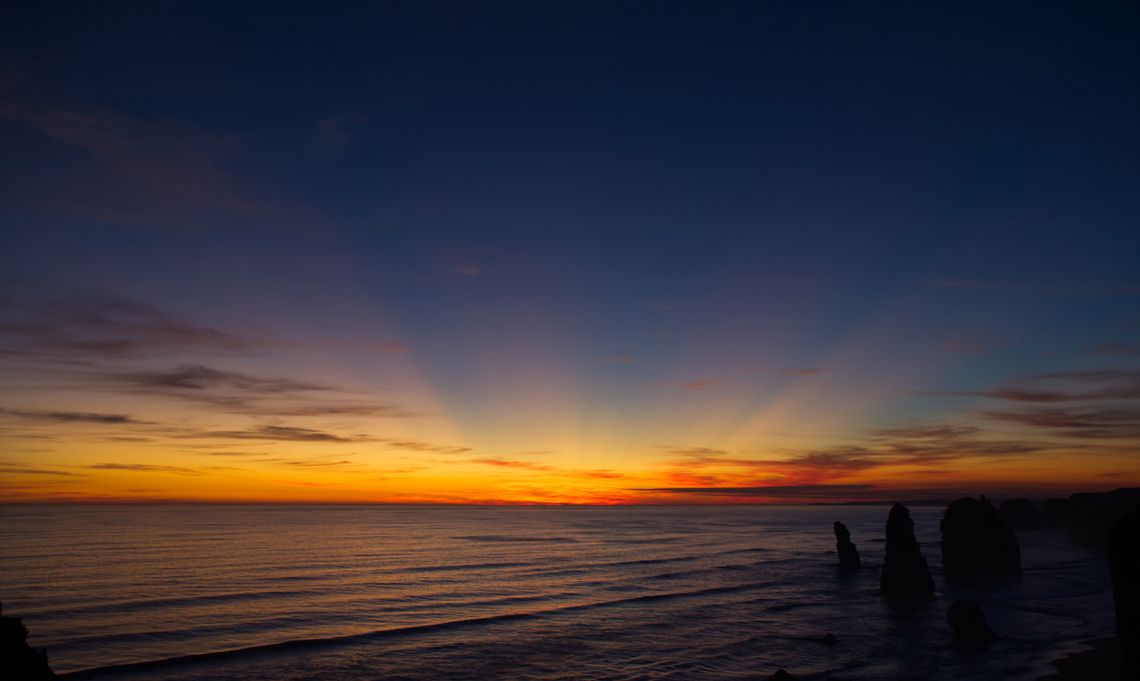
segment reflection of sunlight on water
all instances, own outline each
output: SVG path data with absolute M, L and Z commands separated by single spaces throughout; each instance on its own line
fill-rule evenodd
M 5 508 L 0 577 L 8 611 L 25 617 L 36 645 L 48 647 L 57 672 L 280 643 L 270 653 L 233 655 L 139 674 L 139 678 L 351 678 L 383 672 L 410 677 L 610 678 L 641 675 L 748 677 L 778 665 L 804 673 L 844 669 L 854 678 L 896 678 L 913 672 L 929 678 L 1000 678 L 1012 661 L 1039 658 L 1052 642 L 1111 633 L 1104 566 L 1046 532 L 1022 534 L 1026 573 L 1022 582 L 990 592 L 940 586 L 939 602 L 919 611 L 891 610 L 877 594 L 884 507 L 631 507 L 611 508 L 102 506 Z M 944 613 L 949 601 L 964 595 L 979 599 L 1003 640 L 983 659 L 961 659 L 948 648 Z M 846 521 L 868 567 L 856 575 L 840 575 L 834 567 L 832 520 Z M 914 516 L 925 555 L 938 573 L 937 509 L 918 508 Z M 820 636 L 833 631 L 842 645 L 823 645 Z M 336 639 L 299 648 L 294 641 Z

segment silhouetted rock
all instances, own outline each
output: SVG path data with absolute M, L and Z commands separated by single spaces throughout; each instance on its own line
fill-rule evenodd
M 33 649 L 26 641 L 28 631 L 22 622 L 22 618 L 3 616 L 0 612 L 0 678 L 24 681 L 37 681 L 41 679 L 56 678 L 48 663 L 46 652 L 41 649 Z
M 1116 617 L 1116 632 L 1133 678 L 1140 679 L 1140 505 L 1125 518 L 1115 525 L 1110 534 L 1109 547 L 1109 565 L 1114 591 L 1114 602 Z
M 1062 527 L 1066 529 L 1071 540 L 1087 548 L 1098 549 L 1107 549 L 1109 532 L 1113 526 L 1140 504 L 1140 488 L 1121 488 L 1113 491 L 1100 493 L 1079 493 L 1071 495 L 1068 499 L 1049 499 L 1043 503 L 1039 517 L 1042 525 L 1049 527 Z
M 834 532 L 837 540 L 836 544 L 840 567 L 845 570 L 856 570 L 860 568 L 861 564 L 860 557 L 855 544 L 850 541 L 850 534 L 848 529 L 842 522 L 836 521 L 834 524 Z
M 780 668 L 777 672 L 768 677 L 767 681 L 798 681 L 798 677 L 795 676 Z
M 954 602 L 949 609 L 946 618 L 953 631 L 954 644 L 963 648 L 976 649 L 985 647 L 997 637 L 987 624 L 985 616 L 981 608 L 971 599 L 959 599 Z
M 1021 569 L 1020 551 L 1016 535 L 1002 520 L 993 505 L 983 496 L 980 501 L 969 497 L 962 498 L 948 505 L 940 524 L 942 535 L 941 549 L 943 566 L 948 580 L 973 580 L 1000 577 L 1017 577 Z
M 1058 527 L 1067 523 L 1069 519 L 1069 509 L 1070 503 L 1068 499 L 1049 499 L 1043 502 L 1040 515 L 1040 520 L 1042 525 L 1050 527 Z
M 1122 488 L 1110 492 L 1073 494 L 1069 497 L 1067 529 L 1071 540 L 1087 548 L 1104 549 L 1108 546 L 1109 531 L 1140 504 L 1140 488 Z
M 1039 527 L 1041 523 L 1040 515 L 1031 500 L 1025 499 L 1007 500 L 1002 502 L 998 511 L 1000 517 L 1008 526 L 1018 529 L 1033 529 Z
M 934 584 L 929 569 L 914 535 L 913 523 L 908 509 L 897 502 L 891 509 L 886 526 L 886 553 L 881 573 L 880 584 L 882 592 L 887 596 L 910 598 L 923 600 L 932 598 L 934 593 Z

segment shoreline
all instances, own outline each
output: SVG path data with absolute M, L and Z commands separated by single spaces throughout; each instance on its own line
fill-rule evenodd
M 1127 671 L 1122 649 L 1116 636 L 1107 636 L 1079 641 L 1055 658 L 1046 662 L 1053 671 L 1037 677 L 1035 681 L 1127 681 Z

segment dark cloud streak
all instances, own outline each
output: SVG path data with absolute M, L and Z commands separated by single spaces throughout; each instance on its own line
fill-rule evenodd
M 0 414 L 33 421 L 60 423 L 80 423 L 136 425 L 144 425 L 150 422 L 141 421 L 124 414 L 39 410 L 15 409 L 0 409 Z

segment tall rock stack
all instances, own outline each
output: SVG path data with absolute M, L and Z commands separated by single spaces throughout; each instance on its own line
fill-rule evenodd
M 1021 573 L 1020 549 L 1015 533 L 1007 526 L 994 506 L 983 496 L 980 501 L 969 497 L 962 498 L 950 504 L 945 511 L 940 525 L 942 534 L 941 553 L 947 579 L 954 581 L 973 581 L 997 578 L 1017 578 Z
M 1114 591 L 1114 602 L 1116 617 L 1116 632 L 1130 669 L 1132 679 L 1140 680 L 1140 507 L 1137 507 L 1132 513 L 1114 526 L 1110 533 L 1109 544 L 1109 565 Z
M 887 596 L 929 601 L 934 596 L 934 584 L 927 564 L 915 539 L 913 522 L 908 509 L 897 502 L 891 509 L 886 526 L 886 554 L 881 573 L 880 584 L 882 592 Z
M 859 554 L 855 544 L 851 542 L 849 530 L 842 522 L 836 521 L 834 524 L 834 531 L 836 538 L 836 544 L 840 567 L 845 571 L 852 571 L 857 570 L 861 567 L 861 562 Z

